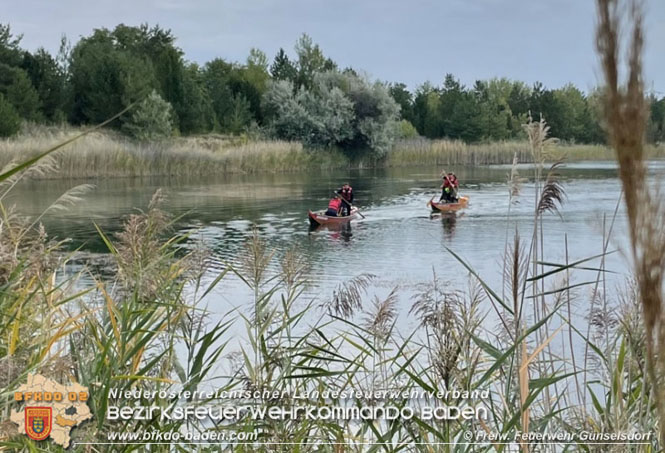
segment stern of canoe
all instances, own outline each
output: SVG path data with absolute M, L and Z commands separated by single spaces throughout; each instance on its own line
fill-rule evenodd
M 428 204 L 434 212 L 450 212 L 459 210 L 467 207 L 469 198 L 465 196 L 462 196 L 457 203 L 440 203 L 436 202 L 432 199 Z

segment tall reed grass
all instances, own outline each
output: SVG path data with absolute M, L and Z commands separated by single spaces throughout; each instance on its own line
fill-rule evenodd
M 205 136 L 179 137 L 156 143 L 141 143 L 109 130 L 99 130 L 71 144 L 67 152 L 53 157 L 58 170 L 31 175 L 36 178 L 77 178 L 155 176 L 198 176 L 236 173 L 285 172 L 354 168 L 424 166 L 511 164 L 515 155 L 521 163 L 533 162 L 528 143 L 519 141 L 476 144 L 467 144 L 461 141 L 420 139 L 396 142 L 384 160 L 377 160 L 363 155 L 351 160 L 346 154 L 334 149 L 307 150 L 300 143 L 268 140 L 251 140 L 246 137 L 233 137 L 210 134 Z M 0 168 L 12 162 L 18 162 L 56 144 L 75 136 L 80 131 L 72 128 L 57 128 L 32 125 L 28 127 L 16 138 L 0 140 Z M 610 160 L 614 158 L 610 148 L 598 145 L 568 145 L 559 147 L 559 152 L 568 161 L 595 160 Z M 665 145 L 646 147 L 646 158 L 665 158 Z M 551 157 L 552 161 L 557 161 L 560 157 Z
M 531 153 L 528 141 L 512 141 L 488 143 L 468 144 L 462 141 L 446 140 L 432 140 L 422 138 L 413 140 L 408 140 L 397 142 L 389 153 L 384 165 L 397 167 L 404 166 L 429 165 L 445 166 L 450 165 L 470 165 L 511 164 L 515 157 L 522 163 L 533 163 L 533 157 Z M 609 147 L 601 145 L 567 144 L 561 144 L 557 148 L 556 156 L 548 156 L 548 161 L 553 162 L 562 158 L 568 161 L 575 161 L 598 160 L 609 161 L 614 159 L 613 150 Z M 646 146 L 646 154 L 649 159 L 656 159 L 665 158 L 665 145 Z
M 416 451 L 421 452 L 524 451 L 560 451 L 565 447 L 526 440 L 473 442 L 477 432 L 503 434 L 573 432 L 616 434 L 630 431 L 657 432 L 654 382 L 646 372 L 648 332 L 633 295 L 641 286 L 629 283 L 616 299 L 603 290 L 608 237 L 604 237 L 597 256 L 556 263 L 547 258 L 543 217 L 565 203 L 565 189 L 556 177 L 557 164 L 547 169 L 545 160 L 550 142 L 545 122 L 526 124 L 536 188 L 531 233 L 525 240 L 513 232 L 513 218 L 507 218 L 503 291 L 492 287 L 457 252 L 449 250 L 469 279 L 462 284 L 433 275 L 431 282 L 419 282 L 406 308 L 397 304 L 403 290 L 396 287 L 383 297 L 366 298 L 375 280 L 369 274 L 342 282 L 332 295 L 313 300 L 302 296 L 308 282 L 307 259 L 294 250 L 273 251 L 256 230 L 249 236 L 242 256 L 218 274 L 211 274 L 207 249 L 174 232 L 174 219 L 161 209 L 161 196 L 157 192 L 147 212 L 131 215 L 115 238 L 100 232 L 113 263 L 102 278 L 92 268 L 81 271 L 93 283 L 82 288 L 78 275 L 61 277 L 69 256 L 59 244 L 51 242 L 37 222 L 21 219 L 0 208 L 0 284 L 0 413 L 4 420 L 15 405 L 10 396 L 31 371 L 63 381 L 74 380 L 90 388 L 93 421 L 75 429 L 73 451 L 221 451 Z M 108 407 L 124 401 L 110 396 L 110 390 L 253 390 L 275 392 L 279 397 L 260 396 L 225 403 L 290 408 L 304 405 L 354 407 L 366 406 L 421 407 L 472 404 L 488 408 L 489 418 L 464 420 L 429 419 L 417 413 L 409 419 L 326 420 L 301 417 L 282 420 L 241 418 L 223 421 L 142 420 L 110 421 L 104 415 Z M 194 432 L 257 433 L 256 440 L 195 445 L 180 441 L 164 444 L 107 443 L 109 432 Z M 208 309 L 209 297 L 232 274 L 251 289 L 252 297 L 235 310 L 213 317 Z M 581 439 L 566 447 L 568 451 L 661 451 L 659 441 L 614 447 Z M 0 446 L 13 451 L 43 448 L 17 432 L 14 424 L 0 424 Z M 167 409 L 186 404 L 200 405 L 219 404 L 217 400 L 197 400 L 167 396 L 137 402 Z M 450 389 L 462 391 L 488 390 L 487 394 L 469 402 L 453 395 L 406 398 L 401 392 L 436 392 Z M 384 396 L 324 397 L 323 392 L 397 390 Z M 575 280 L 577 269 L 598 271 L 596 281 Z M 519 177 L 512 171 L 510 200 L 520 197 Z M 416 328 L 406 330 L 397 320 L 412 317 Z M 579 358 L 580 342 L 589 350 Z M 5 172 L 0 180 L 13 185 Z M 588 330 L 580 329 L 580 322 L 587 322 Z
M 189 176 L 239 173 L 305 171 L 303 170 L 338 168 L 348 165 L 348 158 L 335 151 L 321 152 L 305 150 L 300 143 L 277 141 L 251 141 L 220 136 L 176 138 L 159 143 L 142 143 L 133 141 L 119 134 L 108 131 L 97 131 L 73 143 L 67 151 L 56 156 L 58 171 L 44 174 L 42 178 L 75 178 L 141 176 Z M 35 127 L 14 138 L 0 141 L 0 167 L 13 162 L 19 162 L 79 133 L 76 129 L 59 129 Z

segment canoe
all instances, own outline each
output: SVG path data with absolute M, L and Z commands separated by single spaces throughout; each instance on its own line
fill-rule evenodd
M 467 207 L 469 198 L 465 196 L 461 196 L 458 202 L 454 203 L 449 203 L 441 202 L 443 203 L 435 202 L 433 199 L 428 202 L 428 204 L 434 212 L 450 212 L 459 210 Z
M 330 217 L 325 215 L 325 211 L 321 211 L 315 212 L 309 211 L 308 215 L 311 226 L 330 225 L 339 225 L 347 223 L 354 219 L 358 217 L 357 208 L 353 207 L 349 216 Z

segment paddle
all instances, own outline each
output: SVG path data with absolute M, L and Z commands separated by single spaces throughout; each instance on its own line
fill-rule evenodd
M 336 192 L 333 192 L 335 196 L 345 203 L 349 206 L 350 210 L 354 207 L 351 203 L 344 199 L 341 195 Z M 365 216 L 361 213 L 357 207 L 356 206 L 356 211 L 364 220 L 365 218 Z

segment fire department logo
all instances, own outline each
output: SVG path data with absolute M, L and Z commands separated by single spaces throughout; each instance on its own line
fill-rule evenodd
M 38 441 L 44 440 L 50 435 L 52 426 L 52 407 L 25 407 L 25 427 L 26 435 L 32 439 Z
M 89 397 L 88 388 L 76 383 L 64 385 L 39 374 L 29 374 L 26 383 L 20 386 L 14 393 L 14 401 L 17 407 L 11 411 L 10 420 L 16 424 L 20 433 L 25 433 L 31 440 L 40 441 L 49 439 L 64 448 L 68 448 L 71 442 L 70 434 L 72 429 L 92 417 L 87 402 Z

